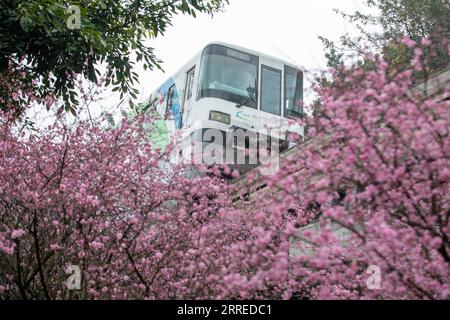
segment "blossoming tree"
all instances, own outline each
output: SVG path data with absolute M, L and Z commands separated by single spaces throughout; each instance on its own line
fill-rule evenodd
M 165 299 L 249 298 L 370 299 L 393 298 L 450 299 L 450 187 L 449 102 L 412 92 L 412 71 L 393 72 L 393 67 L 375 59 L 371 70 L 355 68 L 343 79 L 335 79 L 335 85 L 319 90 L 321 106 L 310 133 L 310 141 L 299 148 L 295 156 L 285 160 L 277 174 L 266 178 L 268 187 L 249 197 L 238 198 L 236 187 L 213 175 L 188 179 L 182 166 L 170 164 L 167 155 L 152 147 L 143 124 L 153 120 L 145 116 L 131 123 L 124 119 L 120 127 L 106 130 L 83 122 L 69 128 L 58 122 L 44 130 L 25 135 L 15 131 L 15 125 L 5 113 L 1 115 L 0 143 L 0 299 L 117 299 L 126 298 Z M 417 49 L 412 68 L 422 69 L 422 52 Z
M 419 90 L 411 90 L 413 71 L 425 71 L 426 60 L 421 49 L 417 49 L 409 71 L 396 72 L 386 62 L 374 60 L 372 70 L 355 68 L 344 79 L 336 78 L 333 87 L 319 89 L 322 102 L 321 110 L 311 134 L 314 142 L 301 150 L 297 157 L 287 160 L 277 176 L 270 179 L 271 190 L 280 189 L 278 201 L 270 200 L 273 210 L 286 210 L 286 201 L 299 205 L 297 225 L 290 229 L 295 239 L 295 256 L 291 261 L 295 276 L 302 278 L 312 297 L 327 298 L 450 299 L 450 184 L 450 124 L 449 101 L 427 96 Z M 315 217 L 316 222 L 312 227 L 294 229 L 303 225 L 307 217 Z M 411 39 L 404 43 L 412 48 L 416 45 Z M 450 89 L 448 83 L 443 88 L 448 98 Z

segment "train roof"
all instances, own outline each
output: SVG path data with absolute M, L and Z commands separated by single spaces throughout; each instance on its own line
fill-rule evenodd
M 203 52 L 208 46 L 213 45 L 220 45 L 225 46 L 229 48 L 241 51 L 250 54 L 257 56 L 263 57 L 268 59 L 283 63 L 284 64 L 293 67 L 302 71 L 305 72 L 304 68 L 284 59 L 277 57 L 258 51 L 250 49 L 244 47 L 229 43 L 217 41 L 213 41 L 215 42 L 210 42 L 202 48 L 202 50 L 198 53 L 200 54 L 204 53 Z

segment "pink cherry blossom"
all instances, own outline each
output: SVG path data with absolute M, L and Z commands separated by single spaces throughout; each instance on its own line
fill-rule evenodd
M 402 43 L 411 48 L 415 47 L 416 43 L 416 42 L 408 37 L 404 37 L 402 40 Z
M 25 231 L 21 229 L 16 229 L 18 230 L 13 230 L 11 234 L 11 238 L 13 239 L 17 239 L 22 237 L 22 236 L 26 234 L 26 232 Z
M 116 127 L 106 130 L 81 120 L 69 128 L 61 119 L 45 129 L 24 136 L 17 133 L 14 117 L 0 113 L 0 262 L 9 268 L 0 268 L 0 296 L 9 299 L 66 299 L 71 294 L 63 284 L 68 266 L 79 266 L 83 280 L 79 295 L 87 299 L 448 299 L 450 295 L 450 229 L 448 213 L 450 209 L 450 127 L 449 102 L 423 96 L 413 90 L 415 70 L 426 68 L 423 51 L 414 50 L 410 70 L 399 72 L 372 56 L 373 68 L 352 67 L 343 80 L 335 69 L 333 86 L 316 89 L 322 105 L 317 117 L 306 120 L 310 135 L 289 158 L 282 158 L 280 170 L 274 176 L 262 177 L 255 172 L 240 178 L 239 184 L 231 183 L 221 176 L 222 168 L 201 166 L 202 177 L 186 178 L 184 166 L 170 163 L 171 143 L 166 154 L 154 149 L 143 127 L 156 119 L 151 115 L 140 115 L 132 122 L 125 119 Z M 382 289 L 370 288 L 367 283 L 371 276 L 370 270 L 379 270 Z M 226 169 L 226 173 L 239 178 L 239 172 Z M 407 45 L 415 50 L 415 42 L 404 38 Z M 48 98 L 43 102 L 52 106 L 54 99 Z

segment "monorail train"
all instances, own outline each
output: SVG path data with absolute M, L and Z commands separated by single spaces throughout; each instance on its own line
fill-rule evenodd
M 215 143 L 226 145 L 230 140 L 230 132 L 239 129 L 246 133 L 254 133 L 259 137 L 263 136 L 271 141 L 278 140 L 280 153 L 289 148 L 289 137 L 293 134 L 303 138 L 304 130 L 297 120 L 303 117 L 303 72 L 300 67 L 270 56 L 236 46 L 222 43 L 212 43 L 207 46 L 157 89 L 147 100 L 147 108 L 160 115 L 167 128 L 159 131 L 162 136 L 158 140 L 164 144 L 172 137 L 176 136 L 180 145 L 191 146 L 191 141 L 198 142 L 204 147 L 207 143 L 215 142 L 209 137 L 205 137 L 206 130 L 213 129 L 223 134 L 223 141 Z M 239 166 L 241 172 L 247 171 L 254 166 L 250 164 Z M 177 156 L 183 156 L 184 146 L 178 152 Z M 236 142 L 230 141 L 235 149 L 239 148 Z M 247 140 L 246 147 L 250 145 Z

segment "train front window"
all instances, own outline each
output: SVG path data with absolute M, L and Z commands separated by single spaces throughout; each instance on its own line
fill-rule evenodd
M 257 91 L 259 58 L 255 56 L 219 45 L 210 45 L 204 50 L 201 67 L 198 98 L 212 97 L 222 99 L 238 104 L 242 104 L 248 107 L 257 109 Z
M 303 115 L 303 75 L 302 71 L 296 69 L 285 65 L 285 118 L 301 118 Z

